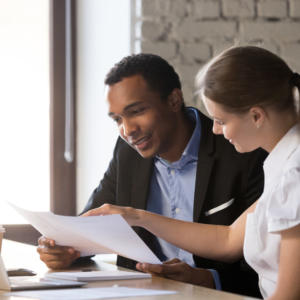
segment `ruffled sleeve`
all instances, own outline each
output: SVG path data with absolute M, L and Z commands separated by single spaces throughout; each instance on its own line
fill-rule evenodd
M 281 178 L 278 184 L 270 196 L 270 201 L 267 208 L 268 230 L 270 232 L 277 232 L 288 229 L 300 224 L 300 167 L 295 167 L 285 172 Z

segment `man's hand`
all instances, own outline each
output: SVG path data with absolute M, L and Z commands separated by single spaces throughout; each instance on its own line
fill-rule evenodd
M 198 268 L 194 268 L 176 258 L 169 261 L 167 261 L 160 265 L 157 264 L 139 263 L 136 266 L 137 270 L 150 273 L 159 276 L 175 280 L 193 284 L 199 285 L 210 288 L 215 288 L 214 280 L 211 272 L 205 269 Z
M 76 259 L 80 257 L 80 252 L 76 251 L 74 248 L 66 246 L 60 246 L 56 245 L 54 240 L 48 239 L 43 236 L 39 238 L 37 251 L 40 255 L 40 259 L 46 264 L 48 268 L 55 269 L 61 269 L 68 268 Z

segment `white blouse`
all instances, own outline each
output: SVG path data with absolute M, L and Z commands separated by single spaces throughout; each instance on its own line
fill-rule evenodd
M 263 193 L 258 201 L 255 211 L 247 216 L 244 246 L 244 255 L 247 262 L 259 274 L 259 287 L 264 298 L 271 296 L 275 291 L 278 276 L 280 244 L 281 238 L 280 231 L 293 227 L 300 224 L 300 125 L 295 125 L 285 135 L 271 152 L 267 158 L 264 164 L 265 184 Z

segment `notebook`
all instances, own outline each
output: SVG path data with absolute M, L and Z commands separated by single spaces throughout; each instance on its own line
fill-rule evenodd
M 77 281 L 57 280 L 48 280 L 30 276 L 26 276 L 8 277 L 3 260 L 0 253 L 0 290 L 16 291 L 25 290 L 48 289 L 68 288 L 75 287 L 81 287 L 87 283 Z
M 49 273 L 45 275 L 46 278 L 63 279 L 68 280 L 72 280 L 84 282 L 94 281 L 111 280 L 119 280 L 138 279 L 151 278 L 151 274 L 133 271 L 110 270 L 104 270 L 102 271 L 91 271 L 69 272 L 59 272 Z

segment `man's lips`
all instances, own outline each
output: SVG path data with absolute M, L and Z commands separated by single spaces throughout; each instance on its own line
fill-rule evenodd
M 151 135 L 148 135 L 144 137 L 134 141 L 131 141 L 131 145 L 141 150 L 142 150 L 148 146 L 148 143 L 151 138 Z
M 133 141 L 132 143 L 134 146 L 139 145 L 144 142 L 148 140 L 149 140 L 150 136 L 146 136 L 146 137 L 141 138 L 136 141 Z

